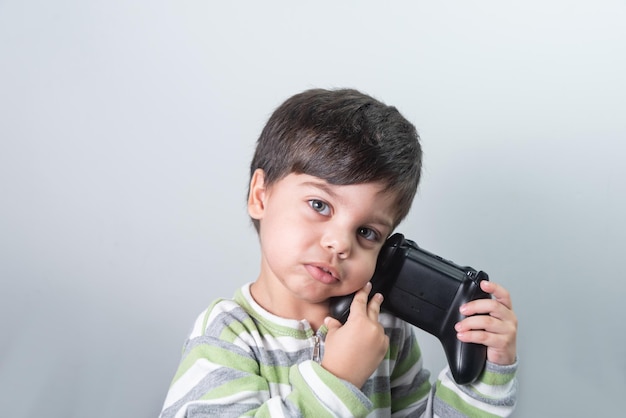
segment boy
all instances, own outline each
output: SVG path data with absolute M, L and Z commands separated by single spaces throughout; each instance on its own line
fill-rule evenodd
M 458 386 L 446 369 L 432 388 L 411 325 L 379 310 L 383 297 L 378 293 L 368 302 L 371 279 L 381 245 L 409 211 L 421 173 L 421 152 L 417 130 L 393 108 L 355 90 L 315 90 L 292 96 L 273 113 L 260 136 L 252 163 L 247 209 L 258 233 L 261 247 L 261 269 L 256 281 L 238 290 L 233 300 L 217 300 L 198 318 L 184 349 L 183 358 L 169 391 L 161 417 L 252 416 L 305 416 L 309 417 L 398 416 L 448 417 L 507 416 L 513 410 L 516 392 L 516 319 L 507 290 L 492 282 L 482 282 L 482 288 L 493 295 L 493 299 L 473 301 L 460 308 L 463 315 L 484 314 L 465 318 L 456 325 L 459 340 L 486 344 L 489 359 L 484 372 L 474 384 Z M 328 298 L 356 292 L 345 326 L 328 316 Z

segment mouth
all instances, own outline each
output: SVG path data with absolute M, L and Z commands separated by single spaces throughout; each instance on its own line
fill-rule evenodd
M 314 279 L 325 284 L 332 284 L 340 281 L 339 275 L 336 270 L 329 266 L 311 264 L 307 264 L 305 267 L 313 279 Z

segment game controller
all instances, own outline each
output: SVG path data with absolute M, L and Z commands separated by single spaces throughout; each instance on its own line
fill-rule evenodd
M 420 248 L 412 241 L 406 240 L 402 234 L 396 233 L 388 239 L 379 254 L 374 274 L 371 280 L 372 286 L 370 298 L 377 292 L 383 294 L 384 300 L 381 309 L 390 313 L 438 338 L 442 345 L 454 380 L 461 385 L 473 382 L 483 370 L 486 360 L 486 345 L 462 342 L 456 338 L 455 324 L 465 317 L 459 312 L 460 306 L 472 300 L 492 297 L 480 288 L 480 281 L 489 279 L 487 273 L 468 267 L 462 267 Z M 347 320 L 354 294 L 330 299 L 330 315 L 343 323 Z

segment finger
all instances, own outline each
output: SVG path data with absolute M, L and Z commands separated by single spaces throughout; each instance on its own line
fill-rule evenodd
M 500 302 L 494 299 L 476 299 L 465 304 L 460 307 L 460 313 L 466 316 L 479 315 L 490 315 L 504 320 L 513 317 L 513 311 Z
M 365 286 L 356 292 L 352 301 L 350 308 L 350 317 L 354 314 L 361 314 L 366 315 L 367 313 L 368 296 L 371 290 L 372 285 L 369 281 Z
M 469 343 L 482 344 L 487 346 L 487 357 L 490 362 L 506 365 L 514 363 L 516 356 L 516 332 L 510 332 L 495 333 L 484 330 L 469 330 L 457 332 L 457 339 L 465 343 Z
M 369 318 L 377 322 L 380 312 L 381 305 L 383 301 L 383 295 L 377 292 L 372 298 L 368 304 L 368 308 L 367 310 Z
M 494 282 L 484 280 L 480 282 L 480 284 L 482 290 L 492 295 L 496 300 L 504 305 L 509 309 L 512 309 L 512 301 L 509 292 L 502 286 Z
M 342 326 L 341 322 L 336 319 L 329 316 L 325 318 L 324 323 L 328 329 L 328 333 L 334 332 L 335 330 L 340 328 Z
M 471 331 L 466 331 L 457 333 L 457 337 L 461 342 L 470 343 L 481 344 L 493 349 L 504 349 L 510 345 L 510 336 L 507 334 L 499 334 L 478 330 Z
M 503 334 L 512 332 L 515 328 L 514 322 L 505 321 L 486 315 L 476 315 L 467 318 L 455 324 L 455 330 L 458 332 L 464 332 L 476 330 L 484 330 L 484 331 L 496 334 Z

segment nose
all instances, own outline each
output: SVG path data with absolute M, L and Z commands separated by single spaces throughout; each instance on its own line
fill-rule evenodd
M 325 248 L 336 254 L 338 258 L 345 259 L 349 257 L 351 250 L 352 243 L 350 234 L 341 231 L 333 228 L 326 231 L 321 240 L 321 245 Z

